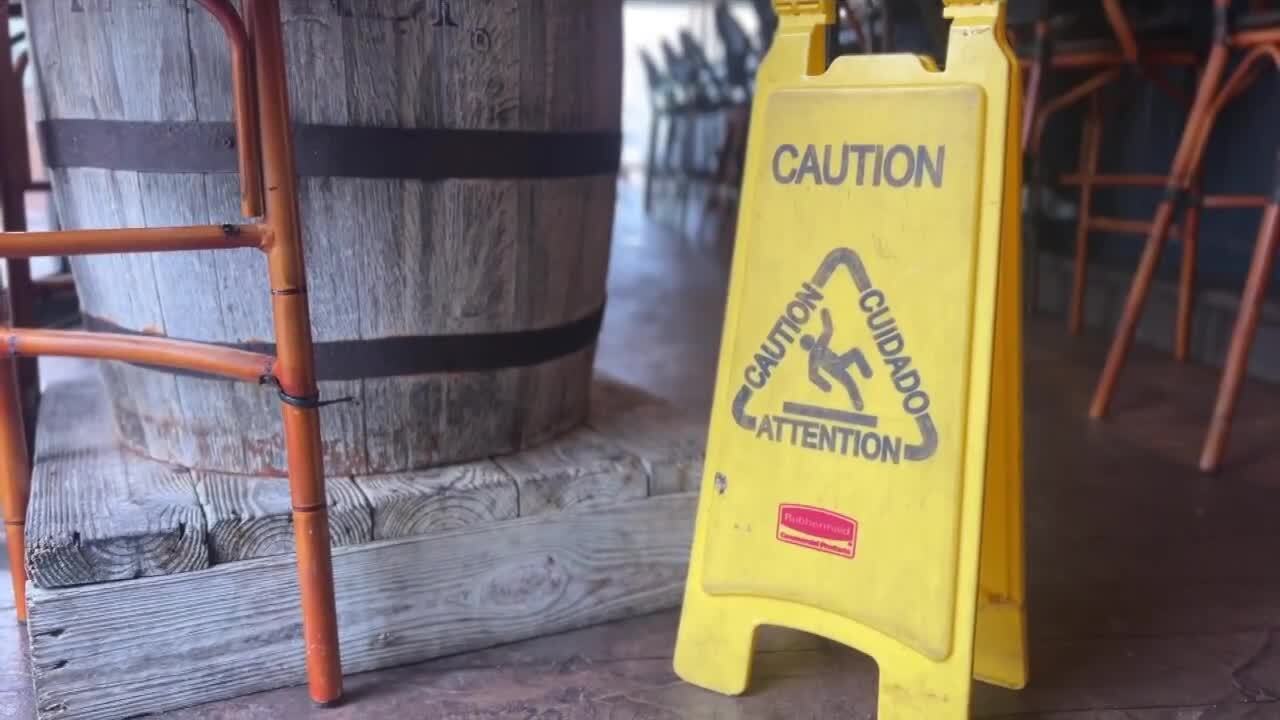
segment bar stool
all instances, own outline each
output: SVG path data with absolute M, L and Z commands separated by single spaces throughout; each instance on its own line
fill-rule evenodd
M 1095 186 L 1124 186 L 1123 176 L 1097 175 L 1097 155 L 1103 129 L 1099 92 L 1130 76 L 1140 78 L 1176 100 L 1185 102 L 1184 94 L 1161 72 L 1195 66 L 1198 57 L 1180 29 L 1188 23 L 1186 17 L 1166 13 L 1132 22 L 1117 0 L 1104 0 L 1093 15 L 1083 13 L 1080 3 L 1058 3 L 1042 0 L 1016 18 L 1022 30 L 1018 37 L 1032 39 L 1020 47 L 1027 78 L 1021 140 L 1029 163 L 1030 214 L 1028 240 L 1028 298 L 1032 312 L 1039 292 L 1039 258 L 1044 230 L 1042 191 L 1045 186 L 1042 146 L 1047 125 L 1056 115 L 1089 99 L 1090 110 L 1084 123 L 1080 171 L 1063 179 L 1063 185 L 1080 185 L 1081 220 L 1076 233 L 1077 263 L 1067 321 L 1073 333 L 1078 332 L 1081 322 L 1079 295 L 1083 292 L 1089 230 L 1131 232 L 1140 225 L 1128 221 L 1091 218 L 1091 197 Z M 1091 74 L 1053 98 L 1043 98 L 1044 89 L 1055 72 L 1084 69 Z
M 888 36 L 883 31 L 887 29 L 888 23 L 881 25 L 882 33 L 880 37 L 874 32 L 878 15 L 878 8 L 868 3 L 857 5 L 851 0 L 840 0 L 837 4 L 838 20 L 835 46 L 837 54 L 866 54 L 878 51 L 884 52 L 888 51 Z
M 778 26 L 778 19 L 773 6 L 773 0 L 752 0 L 752 6 L 757 19 L 757 45 L 762 51 L 766 51 L 771 45 Z
M 266 254 L 277 356 L 186 341 L 107 333 L 4 327 L 6 353 L 0 356 L 0 490 L 19 620 L 25 619 L 24 526 L 30 490 L 30 470 L 14 360 L 44 355 L 86 357 L 160 365 L 270 386 L 281 399 L 310 695 L 317 704 L 327 705 L 341 700 L 342 684 L 321 444 L 318 396 L 297 204 L 296 182 L 279 0 L 245 0 L 246 16 L 242 18 L 230 0 L 198 0 L 218 20 L 231 46 L 234 109 L 242 215 L 261 220 L 239 225 L 0 233 L 0 257 L 21 258 L 58 253 L 68 255 L 257 248 Z
M 33 191 L 49 191 L 48 183 L 33 181 L 27 131 L 27 119 L 22 79 L 29 64 L 29 54 L 24 50 L 11 62 L 11 50 L 25 39 L 20 33 L 10 37 L 8 33 L 9 18 L 20 17 L 20 7 L 7 6 L 4 13 L 6 49 L 0 65 L 0 159 L 0 229 L 7 231 L 24 231 L 28 229 L 26 194 Z M 16 322 L 23 325 L 34 325 L 37 317 L 37 305 L 41 298 L 57 293 L 75 292 L 69 274 L 37 281 L 32 278 L 29 259 L 11 258 L 5 261 L 8 280 L 7 298 Z M 22 359 L 18 366 L 20 395 L 24 418 L 30 424 L 34 425 L 39 394 L 38 366 L 34 359 Z M 29 434 L 28 443 L 29 448 L 34 435 Z
M 716 153 L 717 161 L 712 183 L 712 191 L 708 195 L 702 219 L 703 225 L 710 217 L 715 217 L 722 228 L 730 224 L 737 205 L 737 192 L 741 185 L 744 168 L 755 76 L 762 54 L 746 31 L 733 15 L 727 2 L 721 0 L 714 9 L 714 24 L 724 52 L 721 76 L 723 99 L 720 111 L 724 119 L 724 137 Z
M 1277 158 L 1277 177 L 1270 195 L 1231 195 L 1193 196 L 1207 144 L 1221 110 L 1253 84 L 1268 61 L 1280 70 L 1280 12 L 1253 10 L 1233 21 L 1230 12 L 1230 0 L 1214 0 L 1214 41 L 1165 184 L 1165 194 L 1156 209 L 1130 290 L 1091 404 L 1090 414 L 1095 420 L 1106 416 L 1128 353 L 1176 211 L 1186 203 L 1207 208 L 1264 208 L 1263 215 L 1200 462 L 1200 469 L 1210 473 L 1220 466 L 1264 295 L 1280 237 L 1280 158 Z M 1194 281 L 1195 247 L 1183 255 L 1179 310 L 1179 339 L 1184 345 L 1189 334 L 1191 312 L 1190 288 Z M 1230 76 L 1225 72 L 1234 50 L 1243 51 Z
M 650 53 L 643 49 L 639 52 L 649 88 L 651 114 L 648 147 L 648 158 L 644 194 L 644 209 L 646 214 L 652 214 L 654 187 L 658 179 L 665 179 L 672 169 L 666 164 L 668 159 L 667 148 L 672 139 L 672 113 L 675 101 L 671 78 L 659 67 L 657 62 Z

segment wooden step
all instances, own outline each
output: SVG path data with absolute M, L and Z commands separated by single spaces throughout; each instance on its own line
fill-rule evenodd
M 329 479 L 336 580 L 345 669 L 360 672 L 460 652 L 676 606 L 682 594 L 705 434 L 705 419 L 690 417 L 646 393 L 614 382 L 597 381 L 590 424 L 540 448 L 504 457 L 398 475 Z M 51 386 L 41 408 L 28 528 L 29 606 L 33 671 L 42 718 L 119 718 L 177 708 L 305 681 L 286 480 L 216 474 L 167 465 L 126 453 L 115 444 L 102 387 L 95 379 Z

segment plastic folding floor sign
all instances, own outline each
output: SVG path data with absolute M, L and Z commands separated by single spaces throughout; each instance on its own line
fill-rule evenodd
M 1005 39 L 1003 2 L 946 2 L 951 23 L 945 68 L 915 55 L 828 57 L 827 36 L 836 14 L 833 0 L 775 0 L 780 28 L 758 74 L 745 181 L 696 530 L 675 656 L 675 671 L 690 683 L 733 695 L 748 687 L 754 630 L 762 624 L 785 626 L 830 638 L 872 655 L 879 665 L 879 718 L 945 720 L 968 717 L 972 677 L 1016 689 L 1026 684 L 1022 486 L 1022 399 L 1017 65 Z

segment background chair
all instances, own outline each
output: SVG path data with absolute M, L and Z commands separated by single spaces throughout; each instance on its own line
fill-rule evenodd
M 322 402 L 318 396 L 298 211 L 282 27 L 278 0 L 247 0 L 245 19 L 228 0 L 198 0 L 218 20 L 231 47 L 236 144 L 243 216 L 261 219 L 240 225 L 0 233 L 0 257 L 21 258 L 50 254 L 96 254 L 257 248 L 266 254 L 277 356 L 218 346 L 161 338 L 96 332 L 48 330 L 13 326 L 11 317 L 4 317 L 7 353 L 0 354 L 0 489 L 18 617 L 25 620 L 25 522 L 30 490 L 30 471 L 16 361 L 46 354 L 149 363 L 269 386 L 279 396 L 285 436 L 305 649 L 311 698 L 322 706 L 336 702 L 343 696 L 319 418 Z
M 1250 4 L 1250 11 L 1233 18 L 1229 0 L 1214 0 L 1214 39 L 1176 153 L 1164 181 L 1165 192 L 1148 227 L 1143 252 L 1090 407 L 1091 418 L 1106 416 L 1133 339 L 1164 247 L 1170 235 L 1175 214 L 1184 206 L 1211 208 L 1260 208 L 1264 210 L 1206 439 L 1201 453 L 1200 466 L 1205 472 L 1216 470 L 1221 462 L 1264 295 L 1280 237 L 1280 155 L 1276 156 L 1277 179 L 1267 195 L 1199 195 L 1196 191 L 1208 142 L 1222 109 L 1252 86 L 1268 66 L 1280 70 L 1280 12 Z M 1190 329 L 1196 253 L 1194 243 L 1184 247 L 1180 293 L 1178 331 L 1183 356 Z M 1233 55 L 1238 57 L 1230 76 L 1226 72 Z

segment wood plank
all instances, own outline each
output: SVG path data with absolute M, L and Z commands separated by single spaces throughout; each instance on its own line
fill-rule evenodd
M 238 427 L 225 396 L 230 389 L 226 381 L 179 376 L 167 377 L 163 371 L 136 369 L 130 375 L 145 373 L 162 376 L 147 378 L 148 383 L 174 383 L 174 393 L 159 398 L 174 430 L 175 444 L 150 442 L 145 449 L 153 457 L 180 463 L 199 458 L 202 466 L 246 468 L 245 448 L 238 434 L 226 432 L 227 427 Z M 171 337 L 196 340 L 224 341 L 228 336 L 216 274 L 218 270 L 216 258 L 222 251 L 152 253 L 149 257 L 156 290 L 154 301 L 160 312 L 163 333 Z M 200 225 L 206 222 L 209 214 L 204 179 L 199 174 L 139 174 L 140 197 L 147 225 L 152 227 Z M 211 276 L 210 281 L 193 290 L 193 279 Z M 148 412 L 157 414 L 154 405 Z M 154 418 L 147 424 L 159 424 Z M 258 280 L 265 285 L 265 277 Z
M 385 540 L 430 534 L 512 519 L 518 516 L 518 499 L 515 481 L 491 460 L 413 472 L 359 477 L 354 480 L 372 509 L 372 539 Z
M 335 547 L 427 534 L 505 520 L 579 506 L 643 498 L 655 481 L 648 469 L 679 468 L 686 458 L 680 447 L 649 439 L 641 456 L 596 432 L 583 430 L 542 447 L 502 458 L 420 471 L 359 477 L 329 476 L 331 527 Z M 208 563 L 222 563 L 288 552 L 292 550 L 291 507 L 286 480 L 273 474 L 249 475 L 186 470 L 157 464 L 171 474 L 183 477 L 183 493 L 195 493 L 208 549 Z M 106 473 L 126 473 L 114 464 L 100 463 L 91 471 L 67 465 L 64 458 L 80 456 L 85 439 L 98 438 L 98 454 L 125 457 L 135 465 L 148 462 L 118 450 L 103 409 L 98 416 L 82 415 L 70 430 L 58 425 L 41 424 L 42 453 L 37 459 L 37 494 L 56 494 L 74 486 L 61 476 L 71 472 L 88 472 L 92 482 L 109 485 L 129 480 L 101 478 Z M 643 406 L 660 412 L 639 418 L 646 424 L 673 424 L 662 419 L 681 417 L 677 410 L 629 389 L 618 390 Z M 635 412 L 622 410 L 619 402 L 606 401 L 620 417 L 609 424 L 620 437 L 643 434 Z M 107 407 L 102 388 L 90 383 L 92 393 L 78 405 Z M 116 497 L 102 497 L 104 515 L 115 513 Z M 156 548 L 151 575 L 163 569 Z M 187 564 L 178 562 L 173 571 L 189 569 Z M 111 367 L 143 372 L 126 364 Z M 201 381 L 231 388 L 235 385 L 213 381 Z M 97 536 L 97 542 L 108 543 L 112 538 Z M 58 416 L 43 423 L 62 423 Z M 49 412 L 59 408 L 55 398 Z
M 295 550 L 291 503 L 287 478 L 260 477 L 203 472 L 195 472 L 196 491 L 206 518 L 210 560 L 216 564 L 291 553 Z M 326 480 L 331 546 L 337 547 L 367 543 L 373 540 L 373 521 L 372 510 L 360 489 L 348 477 L 331 477 Z
M 521 518 L 586 505 L 594 506 L 646 497 L 648 490 L 648 480 L 640 460 L 595 431 L 585 428 L 572 432 L 556 442 L 514 455 L 495 458 L 495 462 L 513 477 L 519 492 L 519 511 Z
M 618 505 L 590 513 L 568 513 L 504 522 L 422 538 L 389 541 L 335 550 L 334 562 L 345 672 L 357 673 L 665 609 L 678 604 L 685 577 L 695 497 L 675 495 Z M 60 590 L 33 589 L 29 598 L 32 663 L 43 718 L 116 718 L 159 711 L 301 683 L 305 676 L 293 558 L 277 557 L 234 563 L 191 574 Z
M 236 472 L 252 474 L 271 474 L 286 466 L 282 437 L 283 430 L 278 397 L 267 389 L 242 383 L 221 382 L 204 388 L 207 404 L 209 432 L 218 432 L 235 436 L 243 449 L 244 465 L 234 466 Z M 220 314 L 224 319 L 228 342 L 271 342 L 274 337 L 265 254 L 253 249 L 216 252 L 210 272 L 218 285 L 212 292 L 221 300 Z M 239 222 L 238 182 L 233 175 L 206 175 L 204 179 L 209 212 L 208 223 Z M 322 433 L 327 431 L 326 417 L 321 417 Z M 214 467 L 209 463 L 199 463 L 203 467 Z
M 192 479 L 188 471 L 119 451 L 110 429 L 109 410 L 96 380 L 78 380 L 48 387 L 42 403 L 27 529 L 27 561 L 31 582 L 38 587 L 60 587 L 182 572 L 209 567 L 204 518 L 197 501 Z
M 185 7 L 163 3 L 57 2 L 40 11 L 31 31 L 40 33 L 40 45 L 56 53 L 35 58 L 49 73 L 43 86 L 51 117 L 184 121 L 196 117 L 190 91 L 191 70 Z M 163 332 L 164 322 L 150 254 L 83 257 L 72 259 L 73 270 L 83 287 L 81 302 L 85 311 L 136 330 Z M 143 227 L 148 223 L 138 173 L 84 168 L 55 173 L 55 178 L 68 184 L 58 200 L 74 203 L 71 228 Z M 116 367 L 103 375 L 110 386 L 119 388 L 116 413 L 123 436 L 134 447 L 161 457 L 171 456 L 161 451 L 187 441 L 176 423 L 148 423 L 152 407 L 167 405 L 177 393 L 174 378 Z M 113 51 L 125 33 L 132 38 L 126 53 Z M 144 33 L 131 32 L 140 26 L 149 29 Z
M 695 491 L 700 488 L 707 435 L 707 422 L 652 396 L 613 380 L 602 379 L 593 386 L 590 426 L 640 459 L 649 478 L 649 495 L 656 495 Z

